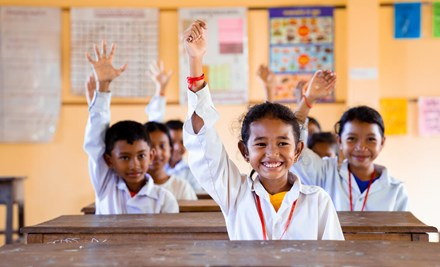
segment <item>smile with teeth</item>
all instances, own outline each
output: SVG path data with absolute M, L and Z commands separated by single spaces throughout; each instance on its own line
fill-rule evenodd
M 282 165 L 282 162 L 263 162 L 263 164 L 265 167 L 272 168 L 276 168 Z

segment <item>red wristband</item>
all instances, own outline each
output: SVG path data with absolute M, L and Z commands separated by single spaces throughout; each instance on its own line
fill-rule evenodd
M 202 76 L 196 77 L 187 77 L 188 89 L 191 90 L 195 86 L 198 81 L 204 80 L 204 74 L 200 75 Z
M 303 96 L 304 100 L 307 107 L 310 109 L 312 108 L 312 106 L 308 101 L 307 97 L 304 95 Z

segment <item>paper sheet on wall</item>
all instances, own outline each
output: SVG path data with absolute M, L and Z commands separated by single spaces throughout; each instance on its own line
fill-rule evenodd
M 433 37 L 438 38 L 440 37 L 440 2 L 433 2 L 432 5 L 432 33 Z
M 420 38 L 421 34 L 421 3 L 394 3 L 394 36 L 396 39 L 413 38 Z
M 419 119 L 419 134 L 422 136 L 440 136 L 440 97 L 422 97 L 418 99 Z
M 179 29 L 180 35 L 196 19 L 203 19 L 207 24 L 208 29 L 207 34 L 208 43 L 207 52 L 203 61 L 203 66 L 205 77 L 209 85 L 214 103 L 223 104 L 236 104 L 247 103 L 248 99 L 248 50 L 247 27 L 247 13 L 245 8 L 199 8 L 195 9 L 179 9 Z M 180 71 L 179 75 L 180 95 L 180 103 L 185 105 L 186 101 L 188 87 L 186 79 L 189 73 L 188 59 L 182 43 L 179 44 L 179 59 Z
M 308 81 L 316 70 L 334 70 L 334 46 L 333 42 L 334 38 L 333 7 L 289 7 L 285 8 L 269 8 L 270 42 L 270 61 L 269 68 L 275 73 L 278 85 L 275 89 L 273 96 L 276 101 L 285 102 L 294 102 L 302 95 L 301 88 L 296 86 L 301 80 Z M 328 102 L 334 101 L 334 94 L 320 100 Z
M 101 45 L 101 40 L 106 39 L 109 48 L 111 43 L 117 43 L 117 48 L 113 62 L 114 66 L 118 68 L 128 62 L 128 68 L 111 85 L 113 96 L 124 97 L 144 97 L 153 95 L 155 88 L 153 83 L 146 73 L 149 65 L 153 60 L 157 60 L 158 50 L 158 9 L 101 8 L 71 8 L 71 90 L 74 95 L 84 95 L 84 85 L 87 77 L 91 74 L 92 70 L 90 64 L 86 59 L 84 55 L 87 50 L 94 57 L 93 43 Z
M 0 7 L 0 121 L 0 142 L 47 142 L 51 140 L 55 131 L 60 112 L 61 95 L 60 54 L 60 10 L 53 8 Z
M 380 113 L 383 118 L 385 126 L 385 135 L 400 135 L 407 134 L 407 123 L 408 117 L 407 119 L 408 109 L 408 100 L 404 98 L 384 98 L 380 100 Z

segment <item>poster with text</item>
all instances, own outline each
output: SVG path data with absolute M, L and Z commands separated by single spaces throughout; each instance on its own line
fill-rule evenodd
M 408 100 L 405 98 L 384 98 L 380 100 L 380 114 L 382 115 L 385 126 L 385 135 L 400 135 L 407 134 L 408 108 Z
M 60 32 L 61 26 L 61 10 L 57 8 L 10 7 L 0 7 L 0 142 L 20 143 L 27 142 L 47 142 L 51 141 L 56 129 L 60 113 L 61 97 L 61 57 L 60 45 L 61 36 Z
M 269 9 L 269 29 L 270 33 L 269 50 L 269 67 L 276 76 L 277 81 L 277 85 L 274 89 L 274 100 L 282 102 L 295 102 L 301 95 L 302 86 L 296 86 L 302 81 L 308 81 L 316 70 L 334 70 L 334 30 L 333 7 L 292 7 L 290 8 L 273 8 Z M 333 94 L 320 101 L 330 102 L 334 101 L 334 94 Z
M 394 35 L 395 39 L 409 39 L 420 38 L 421 34 L 421 2 L 417 3 L 394 3 Z
M 71 90 L 74 95 L 84 95 L 84 85 L 86 80 L 92 72 L 91 64 L 87 60 L 84 55 L 86 51 L 95 59 L 95 54 L 93 45 L 98 44 L 101 50 L 101 40 L 106 40 L 108 45 L 107 52 L 109 55 L 111 43 L 115 43 L 117 47 L 113 61 L 113 64 L 117 69 L 127 62 L 127 69 L 117 78 L 111 84 L 113 96 L 122 97 L 144 97 L 154 95 L 155 88 L 152 80 L 147 76 L 148 65 L 158 58 L 158 9 L 102 8 L 71 8 Z
M 422 97 L 418 99 L 419 119 L 419 134 L 422 136 L 440 136 L 440 97 Z
M 217 104 L 238 104 L 247 103 L 248 99 L 248 49 L 247 26 L 247 8 L 185 8 L 179 10 L 179 32 L 181 37 L 184 30 L 189 27 L 195 18 L 201 19 L 207 23 L 207 52 L 203 60 L 203 68 L 206 80 L 209 84 L 213 102 Z M 179 63 L 180 71 L 179 75 L 180 95 L 180 104 L 186 104 L 188 86 L 187 79 L 189 72 L 188 60 L 186 52 L 182 43 L 180 41 L 179 50 Z

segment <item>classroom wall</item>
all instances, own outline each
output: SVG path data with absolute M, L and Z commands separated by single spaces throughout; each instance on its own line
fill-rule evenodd
M 175 69 L 175 73 L 169 85 L 169 104 L 167 108 L 167 118 L 181 118 L 186 112 L 186 108 L 178 105 L 177 76 L 178 71 L 177 6 L 201 6 L 199 1 L 151 1 L 129 0 L 122 1 L 84 0 L 72 1 L 36 0 L 0 0 L 0 5 L 55 6 L 63 8 L 62 21 L 62 106 L 57 130 L 52 141 L 44 144 L 0 144 L 0 175 L 28 176 L 25 185 L 25 199 L 26 225 L 33 225 L 64 214 L 79 214 L 82 207 L 94 201 L 94 194 L 87 172 L 87 158 L 82 149 L 84 129 L 88 115 L 85 100 L 81 97 L 72 96 L 69 92 L 69 50 L 69 6 L 103 6 L 160 7 L 160 56 L 164 61 L 167 68 Z M 440 137 L 420 137 L 417 133 L 417 103 L 415 97 L 419 95 L 436 96 L 440 94 L 436 77 L 440 55 L 434 49 L 440 45 L 440 41 L 430 37 L 430 29 L 428 15 L 429 8 L 425 4 L 423 12 L 424 17 L 423 36 L 420 40 L 401 40 L 397 41 L 392 38 L 392 8 L 387 6 L 379 8 L 379 89 L 381 97 L 406 97 L 411 100 L 409 108 L 409 134 L 402 136 L 388 136 L 384 150 L 376 162 L 387 166 L 395 177 L 405 182 L 410 198 L 412 212 L 425 223 L 440 228 L 440 215 L 430 208 L 440 202 L 440 195 L 436 192 L 440 186 L 439 171 L 434 167 L 437 162 L 436 151 L 440 150 Z M 267 11 L 263 8 L 269 6 L 269 1 L 251 1 L 247 0 L 229 1 L 214 0 L 207 2 L 205 6 L 248 6 L 252 8 L 248 13 L 249 42 L 250 102 L 255 103 L 264 100 L 264 94 L 254 74 L 258 64 L 268 62 L 268 33 L 260 29 L 267 29 Z M 335 42 L 336 70 L 338 74 L 338 84 L 336 93 L 337 103 L 316 104 L 311 112 L 312 116 L 317 117 L 325 130 L 332 130 L 334 123 L 346 108 L 347 84 L 348 69 L 359 66 L 350 66 L 347 57 L 347 9 L 338 7 L 335 11 Z M 217 107 L 222 116 L 217 126 L 228 152 L 243 172 L 248 172 L 248 166 L 241 158 L 236 147 L 238 132 L 237 115 L 243 113 L 248 105 L 233 105 Z M 146 120 L 143 109 L 148 99 L 115 99 L 112 108 L 112 123 L 122 119 Z M 346 1 L 315 1 L 314 4 L 344 6 Z M 293 1 L 270 1 L 271 6 L 290 6 Z M 5 220 L 4 213 L 6 209 L 0 208 L 0 227 Z M 311 4 L 314 1 L 295 1 L 296 5 Z M 352 22 L 361 25 L 370 22 L 363 20 Z M 0 245 L 4 241 L 0 238 Z

